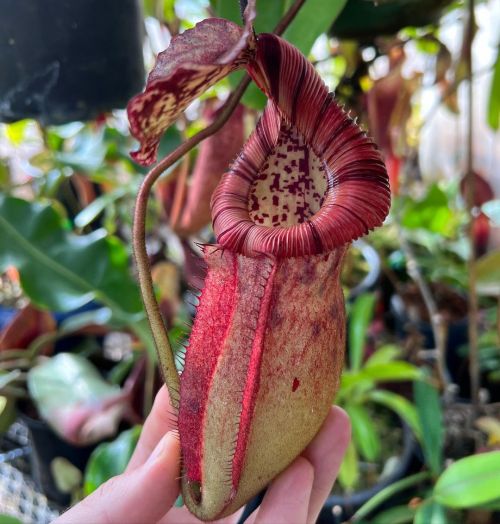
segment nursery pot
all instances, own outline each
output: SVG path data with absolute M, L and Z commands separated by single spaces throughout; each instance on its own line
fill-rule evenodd
M 437 22 L 442 14 L 445 6 L 449 4 L 451 0 L 387 0 L 376 2 L 372 0 L 349 0 L 340 15 L 335 22 L 331 29 L 331 35 L 338 38 L 349 39 L 371 39 L 377 36 L 394 34 L 404 27 L 408 26 L 419 27 Z
M 317 520 L 317 524 L 340 524 L 346 521 L 366 502 L 383 489 L 408 475 L 414 465 L 418 447 L 411 431 L 406 424 L 403 424 L 403 448 L 397 464 L 393 471 L 370 488 L 352 493 L 348 495 L 330 495 L 326 501 Z
M 48 425 L 43 421 L 35 419 L 21 412 L 20 417 L 28 428 L 32 448 L 31 461 L 32 476 L 39 490 L 45 494 L 49 500 L 61 506 L 67 506 L 70 502 L 70 494 L 62 492 L 58 489 L 53 476 L 51 466 L 53 460 L 58 457 L 64 458 L 83 472 L 91 453 L 95 449 L 96 445 L 78 447 L 61 440 Z
M 60 124 L 76 120 L 89 120 L 101 113 L 116 108 L 123 108 L 130 97 L 141 90 L 144 82 L 144 69 L 142 53 L 142 16 L 139 0 L 56 0 L 34 1 L 0 0 L 0 116 L 0 121 L 10 122 L 26 118 L 34 118 L 45 124 Z

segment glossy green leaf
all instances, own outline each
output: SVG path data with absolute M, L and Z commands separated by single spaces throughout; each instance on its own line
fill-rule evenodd
M 88 462 L 84 476 L 84 494 L 87 495 L 93 492 L 102 484 L 114 476 L 123 473 L 132 455 L 140 435 L 141 429 L 140 425 L 123 432 L 112 442 L 100 444 L 93 452 Z
M 395 482 L 384 488 L 370 499 L 360 508 L 355 513 L 351 520 L 353 522 L 359 522 L 372 512 L 380 505 L 395 495 L 411 487 L 419 484 L 431 478 L 428 472 L 420 472 Z
M 422 430 L 422 443 L 425 460 L 432 473 L 437 476 L 441 472 L 443 463 L 443 457 L 442 452 L 444 435 L 443 420 L 440 396 L 436 388 L 432 385 L 425 381 L 414 382 L 414 397 L 418 416 Z
M 123 244 L 116 238 L 108 235 L 102 230 L 87 235 L 77 236 L 67 230 L 65 221 L 51 205 L 38 202 L 31 203 L 20 199 L 0 195 L 0 272 L 13 265 L 19 270 L 24 291 L 35 304 L 53 311 L 70 311 L 95 300 L 109 307 L 116 317 L 130 321 L 136 320 L 142 316 L 142 307 L 137 286 L 130 273 L 128 254 Z
M 368 326 L 373 316 L 375 301 L 375 294 L 361 294 L 355 301 L 351 308 L 349 320 L 349 362 L 351 370 L 356 371 L 360 368 L 363 358 Z
M 487 511 L 500 511 L 500 498 L 499 498 L 485 504 L 481 504 L 477 507 L 479 509 Z
M 493 130 L 497 131 L 500 126 L 500 46 L 499 49 L 495 65 L 489 97 L 487 112 L 487 121 L 489 125 Z
M 106 307 L 102 307 L 94 310 L 86 311 L 72 315 L 62 321 L 59 327 L 59 331 L 63 333 L 67 333 L 76 331 L 92 325 L 93 326 L 106 326 L 104 325 L 113 326 L 112 317 L 112 312 L 110 308 Z
M 493 451 L 463 458 L 455 462 L 444 471 L 436 483 L 433 494 L 436 501 L 443 505 L 453 508 L 468 508 L 496 501 L 500 495 L 500 451 Z
M 368 397 L 373 401 L 395 412 L 411 429 L 416 437 L 420 440 L 422 439 L 422 430 L 419 418 L 415 406 L 405 398 L 395 393 L 384 390 L 377 390 L 375 389 L 369 392 Z
M 351 421 L 353 438 L 357 448 L 362 456 L 369 461 L 374 461 L 379 457 L 381 449 L 381 444 L 374 421 L 363 405 L 351 402 L 344 406 L 349 416 Z
M 302 7 L 284 34 L 284 38 L 298 48 L 301 52 L 307 56 L 317 38 L 322 34 L 328 31 L 346 4 L 347 0 L 308 0 Z
M 413 520 L 415 513 L 414 509 L 406 505 L 401 505 L 389 509 L 377 514 L 373 519 L 370 519 L 370 524 L 405 524 L 413 522 Z
M 434 501 L 430 500 L 422 503 L 418 508 L 415 514 L 414 524 L 446 524 L 448 521 L 445 508 L 440 504 Z
M 359 462 L 357 452 L 353 442 L 351 441 L 348 447 L 339 471 L 338 480 L 342 487 L 347 490 L 353 490 L 359 479 Z

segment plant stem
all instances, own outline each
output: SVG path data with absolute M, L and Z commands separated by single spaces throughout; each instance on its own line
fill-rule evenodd
M 474 0 L 467 0 L 468 14 L 464 35 L 465 41 L 465 47 L 468 109 L 467 107 L 466 172 L 466 200 L 469 217 L 468 234 L 470 253 L 468 263 L 468 312 L 469 322 L 468 327 L 469 349 L 469 371 L 471 387 L 471 398 L 476 414 L 479 407 L 480 375 L 478 341 L 478 299 L 476 289 L 476 264 L 474 230 L 474 203 L 475 183 L 473 169 L 473 100 L 472 47 L 475 20 L 474 11 Z
M 139 284 L 146 312 L 149 322 L 164 379 L 167 385 L 172 406 L 177 409 L 179 405 L 179 392 L 180 388 L 179 377 L 175 364 L 174 357 L 159 307 L 155 297 L 148 256 L 146 248 L 146 235 L 145 228 L 147 204 L 152 186 L 165 170 L 171 166 L 203 140 L 217 132 L 226 122 L 234 111 L 250 82 L 250 76 L 246 75 L 226 101 L 215 121 L 206 128 L 194 135 L 164 158 L 148 172 L 141 185 L 136 200 L 133 228 L 133 244 L 137 267 Z M 283 33 L 306 0 L 296 0 L 276 27 L 274 32 L 279 35 Z
M 418 287 L 428 313 L 436 349 L 436 356 L 437 371 L 442 391 L 446 389 L 450 382 L 450 378 L 446 366 L 445 359 L 447 339 L 447 325 L 437 306 L 435 299 L 429 286 L 422 275 L 412 248 L 402 231 L 400 231 L 400 237 L 401 247 L 407 260 L 407 267 L 409 275 Z

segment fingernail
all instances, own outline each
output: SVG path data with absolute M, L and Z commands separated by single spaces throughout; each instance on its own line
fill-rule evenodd
M 149 464 L 155 462 L 162 454 L 170 437 L 170 433 L 168 433 L 163 436 L 154 449 L 151 454 L 146 463 Z

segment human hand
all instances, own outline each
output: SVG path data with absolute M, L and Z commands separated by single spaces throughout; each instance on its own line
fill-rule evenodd
M 189 513 L 186 508 L 174 508 L 174 503 L 179 494 L 180 460 L 180 449 L 178 437 L 175 431 L 175 417 L 171 408 L 166 387 L 163 387 L 157 395 L 153 408 L 144 425 L 138 444 L 125 472 L 109 480 L 90 495 L 58 518 L 53 524 L 148 524 L 152 523 L 169 524 L 200 524 L 199 520 Z M 260 506 L 246 521 L 250 524 L 266 523 L 311 524 L 315 522 L 335 480 L 350 437 L 350 424 L 346 413 L 338 407 L 332 407 L 322 427 L 312 442 L 296 460 L 271 483 Z M 242 510 L 217 522 L 221 524 L 236 524 Z

